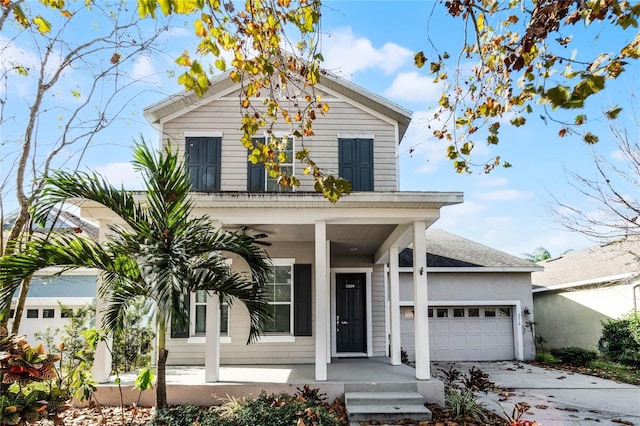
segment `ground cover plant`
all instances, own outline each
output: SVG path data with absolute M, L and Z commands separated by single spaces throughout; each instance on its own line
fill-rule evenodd
M 319 393 L 318 390 L 306 386 L 299 388 L 294 395 L 284 394 L 271 394 L 261 393 L 258 398 L 250 400 L 232 398 L 226 403 L 218 407 L 205 408 L 192 406 L 180 406 L 159 410 L 150 425 L 157 426 L 191 426 L 195 424 L 202 426 L 246 426 L 255 425 L 288 426 L 292 425 L 301 426 L 309 425 L 328 426 L 348 425 L 343 403 L 339 399 L 329 406 L 324 394 Z

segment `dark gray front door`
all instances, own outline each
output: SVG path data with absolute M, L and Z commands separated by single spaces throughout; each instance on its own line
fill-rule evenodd
M 366 336 L 366 275 L 362 273 L 336 274 L 336 331 L 337 353 L 355 352 L 359 353 L 366 352 L 367 345 Z

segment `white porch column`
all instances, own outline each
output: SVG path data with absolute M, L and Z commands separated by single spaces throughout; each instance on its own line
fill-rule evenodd
M 331 331 L 334 324 L 332 320 L 331 313 L 331 305 L 330 266 L 330 241 L 326 240 L 326 279 L 327 283 L 326 290 L 326 301 L 327 299 L 326 308 L 326 352 L 326 360 L 327 364 L 331 364 Z
M 109 335 L 107 342 L 99 342 L 96 348 L 92 370 L 94 380 L 99 383 L 108 383 L 112 366 L 112 358 L 111 354 L 107 348 L 107 343 L 110 347 L 112 344 L 112 337 Z M 103 283 L 101 276 L 98 276 L 96 284 L 96 309 L 95 324 L 98 329 L 102 329 L 104 314 L 105 302 L 100 296 L 100 289 Z M 108 228 L 107 228 L 111 221 L 106 219 L 100 219 L 99 234 L 98 239 L 101 243 L 105 241 Z
M 206 324 L 205 347 L 205 382 L 217 382 L 219 379 L 220 353 L 220 311 L 219 296 L 214 293 L 208 293 L 206 307 Z
M 390 341 L 391 351 L 390 355 L 391 361 L 391 365 L 401 365 L 400 318 L 399 293 L 399 251 L 396 245 L 390 247 L 389 254 L 389 281 L 390 303 L 390 327 L 391 343 Z
M 328 269 L 326 241 L 326 222 L 318 220 L 315 224 L 315 309 L 316 314 L 315 323 L 315 381 L 327 381 L 327 346 L 328 332 L 327 325 L 328 317 L 326 308 L 329 306 L 328 289 L 328 278 L 327 269 Z
M 415 347 L 416 369 L 416 379 L 423 380 L 431 379 L 430 368 L 428 313 L 426 249 L 425 222 L 421 221 L 417 221 L 413 223 L 413 272 L 414 294 Z

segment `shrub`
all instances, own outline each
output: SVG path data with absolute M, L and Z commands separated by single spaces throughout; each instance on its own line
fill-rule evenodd
M 635 310 L 618 319 L 603 322 L 603 327 L 602 336 L 599 342 L 599 347 L 602 353 L 610 360 L 631 366 L 640 367 L 640 311 Z
M 20 336 L 9 334 L 4 326 L 0 328 L 0 424 L 5 425 L 24 424 L 28 421 L 36 421 L 56 412 L 68 397 L 67 393 L 52 385 L 52 381 L 58 377 L 55 363 L 61 358 L 56 355 L 46 353 L 42 344 L 34 348 Z
M 471 419 L 475 421 L 481 422 L 486 419 L 485 408 L 484 404 L 478 402 L 474 393 L 471 389 L 459 389 L 451 387 L 446 391 L 446 407 L 451 413 L 456 420 L 462 420 Z
M 257 399 L 248 401 L 233 399 L 223 406 L 206 409 L 190 406 L 176 407 L 160 410 L 152 422 L 152 425 L 159 426 L 169 425 L 174 426 L 191 426 L 195 424 L 202 426 L 248 426 L 259 425 L 280 426 L 301 425 L 335 426 L 347 424 L 346 419 L 339 413 L 334 412 L 324 401 L 324 396 L 315 389 L 306 386 L 293 396 L 286 394 L 267 394 L 263 392 Z
M 543 352 L 538 352 L 535 357 L 535 361 L 536 361 L 543 364 L 551 365 L 560 364 L 561 362 L 560 360 L 549 353 Z
M 551 351 L 551 355 L 560 360 L 564 364 L 579 367 L 589 366 L 587 365 L 597 358 L 597 352 L 578 347 L 567 347 L 569 348 L 553 349 Z

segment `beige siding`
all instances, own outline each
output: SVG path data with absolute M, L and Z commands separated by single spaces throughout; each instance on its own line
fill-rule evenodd
M 372 344 L 373 356 L 387 356 L 386 345 L 385 298 L 384 275 L 384 267 L 381 265 L 376 265 L 373 272 L 372 277 L 371 289 L 372 293 L 371 297 L 372 303 Z
M 305 147 L 309 148 L 313 158 L 320 167 L 334 173 L 338 174 L 338 134 L 374 136 L 374 190 L 379 191 L 392 191 L 397 190 L 396 130 L 394 125 L 344 101 L 333 99 L 327 101 L 330 105 L 330 111 L 323 117 L 319 117 L 314 123 L 314 136 L 304 140 Z M 164 123 L 163 130 L 163 139 L 183 149 L 185 133 L 192 136 L 205 135 L 211 132 L 219 132 L 223 134 L 221 185 L 221 191 L 246 191 L 247 152 L 240 142 L 241 134 L 239 130 L 241 116 L 237 98 L 227 97 L 203 105 L 181 116 Z M 302 183 L 300 191 L 313 191 L 313 180 L 308 176 L 302 175 L 303 166 L 297 161 L 296 172 Z M 283 125 L 275 127 L 274 132 L 286 132 L 289 128 Z

